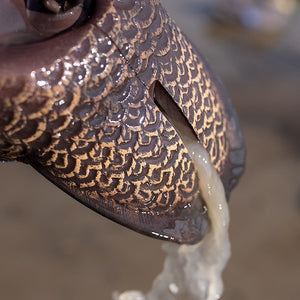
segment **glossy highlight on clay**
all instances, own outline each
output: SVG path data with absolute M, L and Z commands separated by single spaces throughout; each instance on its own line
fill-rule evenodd
M 44 7 L 36 6 L 36 1 L 28 1 L 24 12 L 39 25 L 39 14 L 47 14 L 48 25 L 37 35 L 45 37 L 36 41 L 24 40 L 21 44 L 3 43 L 3 36 L 8 39 L 9 33 L 2 34 L 0 49 L 0 159 L 5 160 L 16 160 L 29 164 L 57 186 L 94 211 L 142 234 L 179 243 L 196 244 L 205 236 L 210 222 L 206 209 L 206 204 L 199 190 L 200 177 L 180 131 L 189 128 L 193 133 L 193 139 L 199 142 L 206 150 L 223 183 L 227 197 L 242 173 L 236 174 L 232 170 L 244 167 L 244 144 L 235 112 L 223 87 L 203 57 L 168 15 L 159 1 L 108 1 L 38 1 Z M 157 99 L 158 91 L 165 91 L 159 96 L 161 103 L 172 103 L 184 120 L 184 127 L 178 129 L 162 110 Z M 75 10 L 84 10 L 88 11 L 74 22 Z M 60 16 L 64 19 L 63 25 L 56 26 Z M 67 14 L 70 10 L 73 12 L 70 20 Z M 31 25 L 30 32 L 37 32 Z M 153 87 L 157 92 L 154 100 Z

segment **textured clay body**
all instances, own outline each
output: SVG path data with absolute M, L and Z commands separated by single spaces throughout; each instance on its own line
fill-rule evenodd
M 244 146 L 235 113 L 225 92 L 205 61 L 181 31 L 168 16 L 158 1 L 119 1 L 95 1 L 92 16 L 85 23 L 43 41 L 22 45 L 0 46 L 0 158 L 8 160 L 18 160 L 29 164 L 62 189 L 87 206 L 119 223 L 145 234 L 182 243 L 195 243 L 203 237 L 209 222 L 203 200 L 199 191 L 198 176 L 193 162 L 178 132 L 155 102 L 155 90 L 163 90 L 174 103 L 192 129 L 194 134 L 209 154 L 212 162 L 220 176 L 228 194 L 242 173 L 244 160 Z

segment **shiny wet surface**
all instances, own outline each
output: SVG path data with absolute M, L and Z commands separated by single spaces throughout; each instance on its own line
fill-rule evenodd
M 300 87 L 299 83 L 300 73 L 300 11 L 294 16 L 285 32 L 275 44 L 262 50 L 242 43 L 237 43 L 233 38 L 213 37 L 199 0 L 180 1 L 164 0 L 169 12 L 205 55 L 224 82 L 239 115 L 247 146 L 247 169 L 240 183 L 231 196 L 230 207 L 231 217 L 230 236 L 232 244 L 232 257 L 224 273 L 225 291 L 223 300 L 298 299 L 300 291 L 299 283 L 300 273 L 299 259 L 300 247 L 300 189 L 299 174 L 300 170 L 299 141 Z M 6 299 L 110 299 L 111 291 L 135 288 L 147 290 L 161 269 L 164 256 L 160 248 L 161 242 L 135 233 L 97 215 L 66 195 L 44 179 L 31 168 L 17 163 L 0 164 L 0 188 L 1 192 L 0 211 L 0 297 Z

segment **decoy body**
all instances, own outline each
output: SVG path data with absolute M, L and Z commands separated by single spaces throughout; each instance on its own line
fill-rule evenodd
M 9 18 L 0 17 L 0 159 L 5 160 L 16 160 L 29 164 L 60 188 L 85 205 L 99 213 L 119 223 L 144 234 L 181 243 L 195 243 L 203 237 L 208 227 L 209 220 L 199 188 L 199 178 L 193 162 L 182 140 L 184 134 L 191 135 L 205 147 L 224 185 L 227 195 L 236 183 L 243 170 L 244 158 L 244 144 L 235 113 L 225 92 L 205 60 L 188 39 L 169 17 L 158 0 L 75 0 L 71 1 L 53 0 L 1 0 L 0 10 L 3 15 L 15 17 L 12 25 Z

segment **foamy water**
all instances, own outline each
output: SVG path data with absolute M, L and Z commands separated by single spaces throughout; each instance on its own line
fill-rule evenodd
M 230 245 L 228 237 L 229 213 L 224 191 L 223 185 L 206 151 L 199 142 L 195 142 L 187 137 L 185 137 L 184 142 L 194 162 L 198 172 L 202 196 L 205 201 L 211 224 L 210 230 L 203 240 L 194 245 L 179 245 L 168 243 L 163 243 L 163 250 L 167 253 L 162 272 L 155 278 L 151 290 L 145 294 L 139 291 L 127 291 L 121 294 L 115 293 L 113 297 L 114 300 L 178 300 L 182 299 L 189 300 L 214 300 L 220 298 L 223 290 L 223 285 L 221 275 L 224 268 L 230 256 Z

